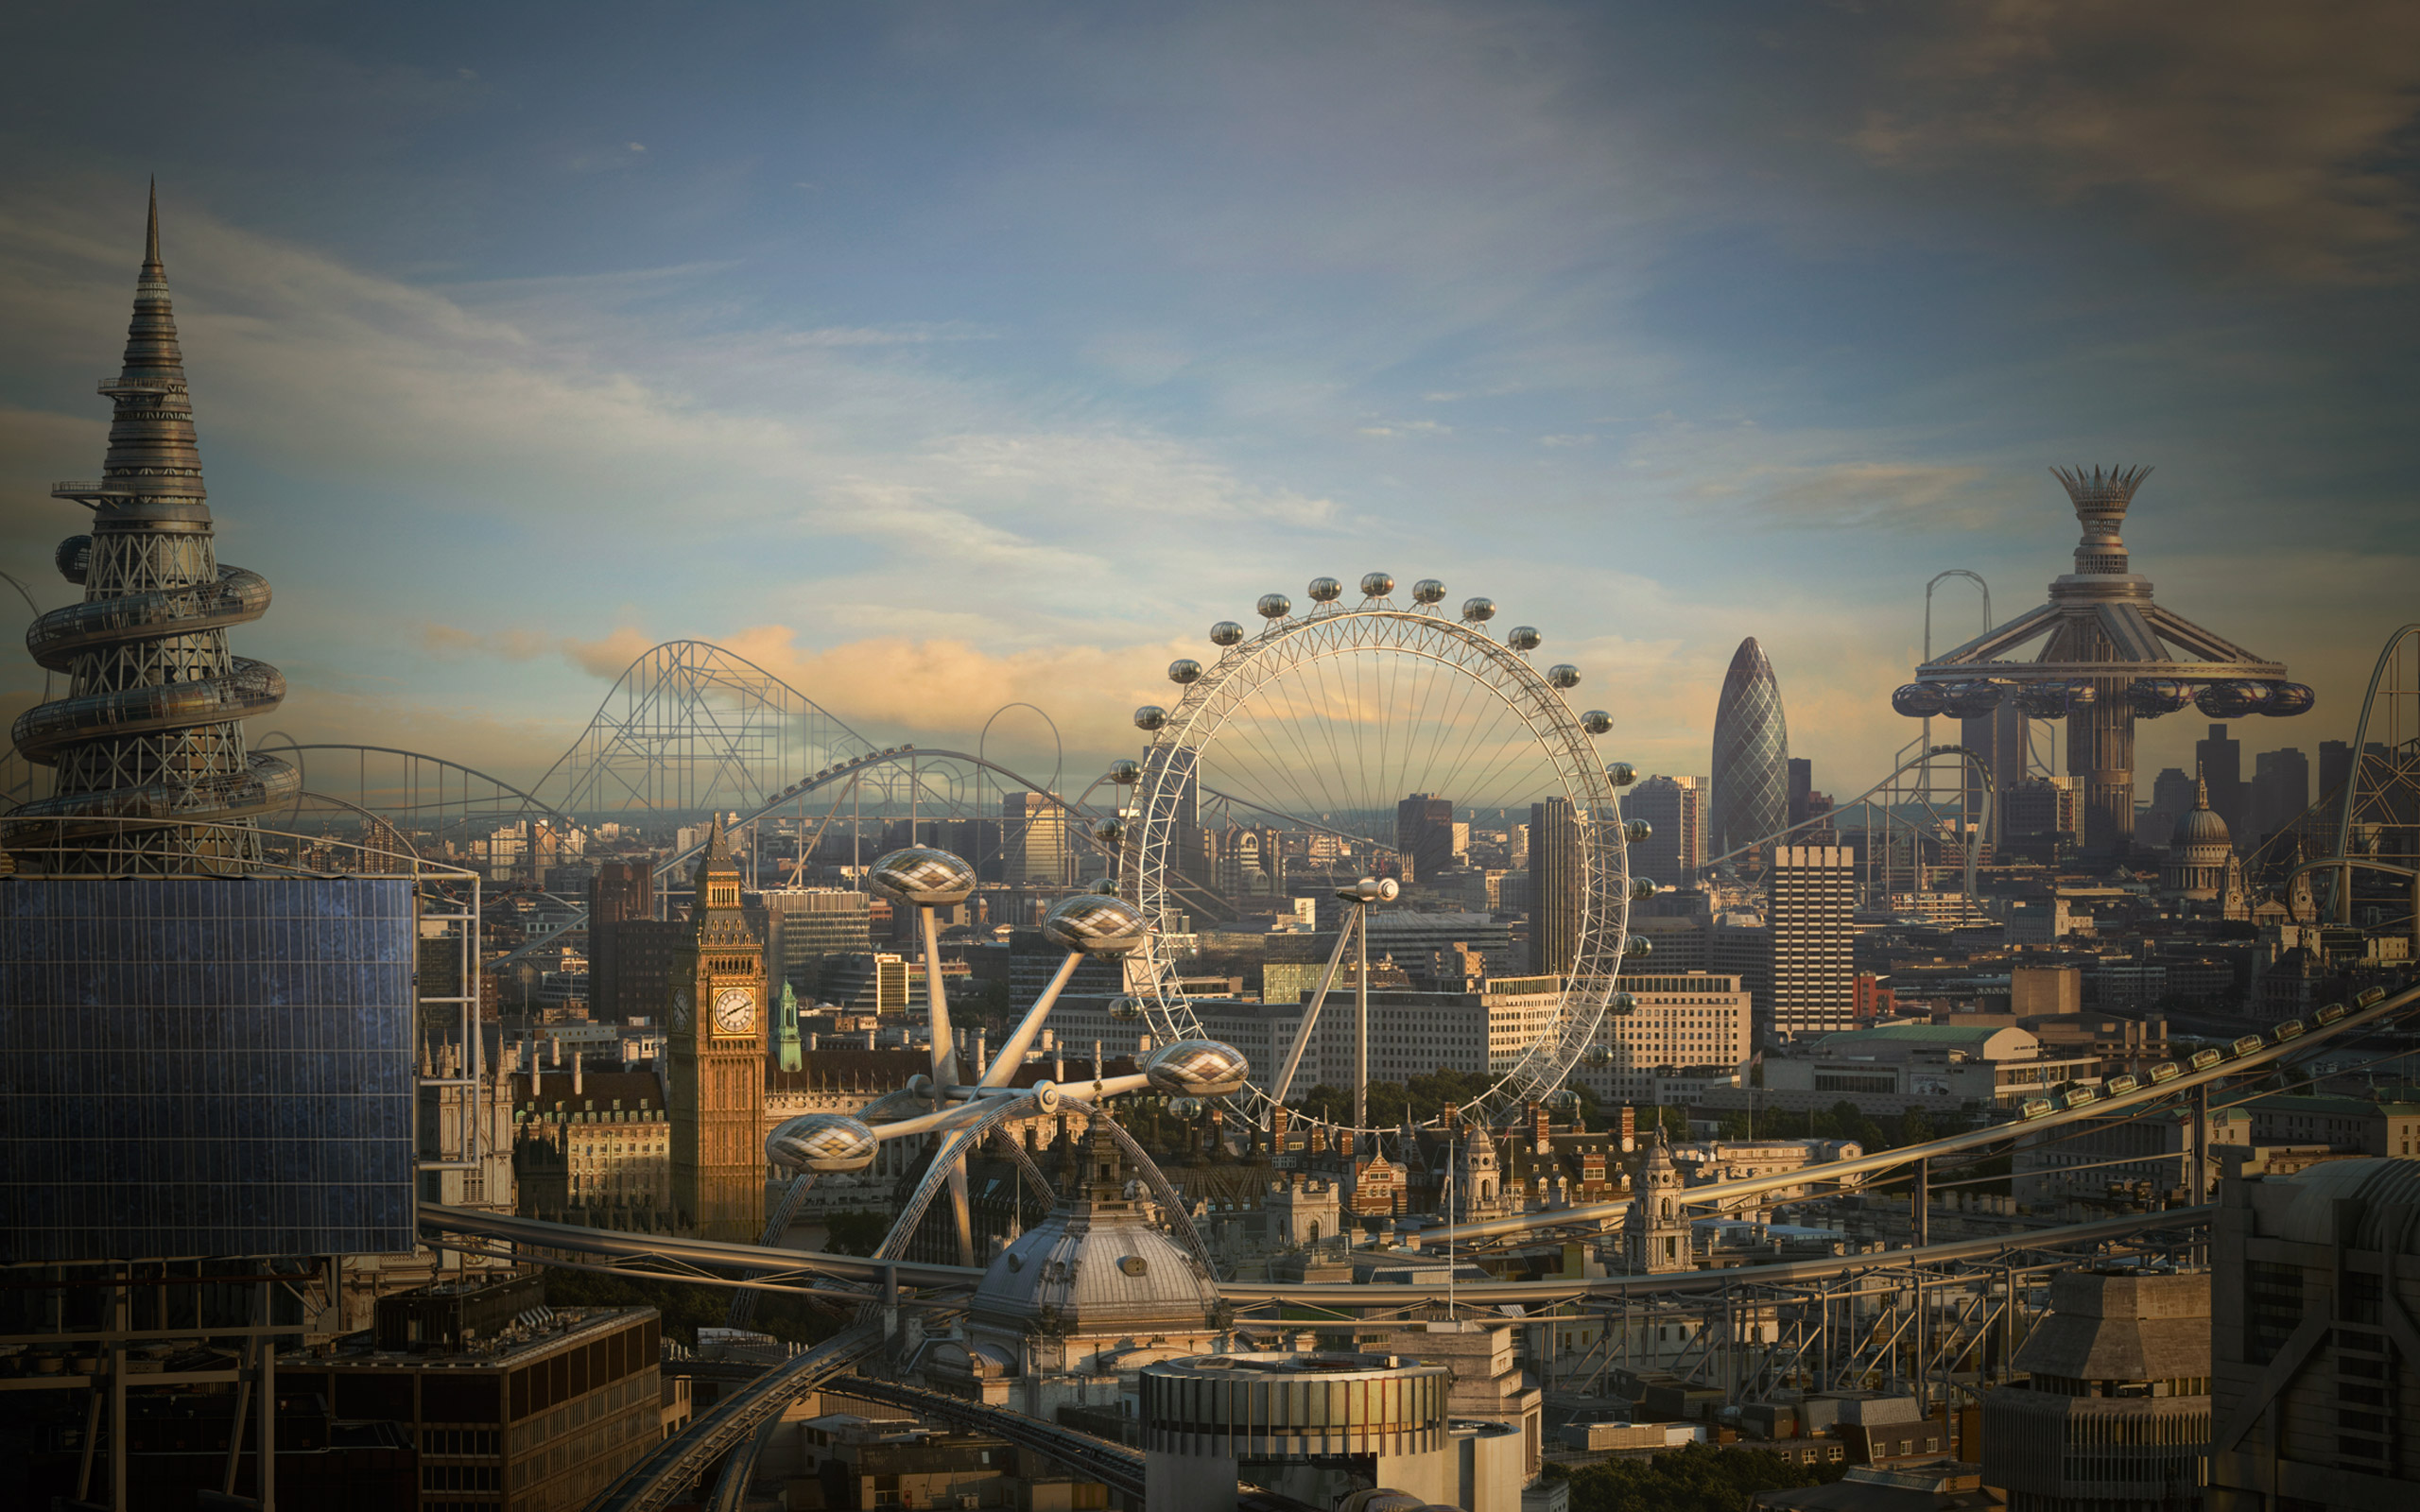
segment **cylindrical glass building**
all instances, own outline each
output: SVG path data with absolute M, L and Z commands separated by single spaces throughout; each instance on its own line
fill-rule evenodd
M 1711 857 L 1775 833 L 1788 824 L 1788 736 L 1782 701 L 1774 671 L 1757 641 L 1752 636 L 1741 642 L 1726 672 L 1714 729 L 1706 854 Z

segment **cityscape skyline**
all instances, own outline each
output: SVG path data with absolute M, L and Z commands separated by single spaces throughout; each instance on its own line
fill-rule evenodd
M 1878 771 L 1904 733 L 1876 700 L 1917 659 L 1923 577 L 1964 565 L 2020 601 L 2052 574 L 2060 534 L 2045 465 L 2095 455 L 2156 463 L 2135 534 L 2170 601 L 2309 671 L 2315 738 L 2343 738 L 2378 627 L 2359 610 L 2410 566 L 2395 523 L 2408 454 L 2377 343 L 2409 301 L 2408 235 L 2351 209 L 2377 78 L 2317 94 L 2332 126 L 2269 148 L 2308 169 L 2302 216 L 2220 209 L 2231 166 L 2203 161 L 2113 220 L 2062 183 L 2140 184 L 2143 167 L 2025 126 L 1981 176 L 2006 203 L 1935 195 L 1944 169 L 1978 162 L 1979 123 L 1878 61 L 1858 76 L 1897 126 L 1858 128 L 1804 81 L 1671 161 L 1686 106 L 1638 75 L 1691 48 L 1718 84 L 1769 78 L 1734 38 L 1670 20 L 1587 23 L 1546 9 L 1357 29 L 1331 11 L 1295 21 L 1300 63 L 1274 64 L 1203 12 L 1090 35 L 1049 66 L 1080 127 L 1134 127 L 1132 154 L 1087 168 L 1058 134 L 1018 126 L 1034 86 L 1006 83 L 964 107 L 995 130 L 985 154 L 887 103 L 1036 43 L 930 11 L 766 26 L 832 83 L 828 105 L 688 121 L 663 72 L 612 99 L 511 62 L 512 24 L 478 17 L 449 37 L 328 17 L 275 40 L 236 30 L 162 49 L 228 65 L 149 72 L 124 112 L 66 129 L 41 112 L 55 80 L 18 74 L 7 126 L 29 167 L 0 206 L 0 299 L 17 336 L 0 371 L 0 479 L 24 503 L 90 468 L 101 418 L 66 403 L 122 309 L 129 187 L 161 171 L 182 317 L 212 338 L 199 382 L 213 481 L 246 504 L 241 557 L 275 583 L 324 582 L 348 554 L 446 554 L 429 583 L 371 580 L 343 603 L 296 591 L 257 628 L 261 657 L 287 672 L 294 734 L 421 742 L 510 774 L 544 766 L 632 651 L 687 634 L 748 652 L 884 740 L 963 728 L 959 709 L 1044 701 L 1089 758 L 1123 753 L 1118 716 L 1222 603 L 1327 573 L 1453 569 L 1455 590 L 1554 605 L 1563 652 L 1615 687 L 1631 751 L 1656 770 L 1693 770 L 1728 645 L 1758 634 L 1790 689 L 1803 749 L 1830 773 Z M 2075 82 L 1979 62 L 2049 100 L 2117 64 L 2120 42 L 2058 16 L 2038 22 Z M 2020 24 L 1958 15 L 1890 57 L 1973 56 Z M 1193 43 L 1193 87 L 1140 106 L 1114 81 Z M 0 566 L 41 590 L 53 532 L 11 509 Z M 937 234 L 928 205 L 968 185 L 1008 236 Z M 216 78 L 283 68 L 308 85 L 227 110 Z M 2326 28 L 2262 67 L 2306 105 Z M 23 58 L 99 52 L 87 22 L 54 16 Z M 1746 273 L 1772 298 L 1820 301 L 1748 330 L 1736 292 Z M 1135 186 L 1154 204 L 1195 203 L 1167 238 L 1133 232 Z M 1324 110 L 1291 89 L 1296 70 L 1352 57 Z M 2155 94 L 2128 107 L 2201 142 L 2212 124 Z M 574 44 L 601 76 L 641 35 L 604 26 Z M 1416 81 L 1442 119 L 1396 122 L 1379 102 Z M 1408 236 L 1431 202 L 1462 210 L 1466 237 Z M 2144 770 L 2186 764 L 2169 723 L 2145 730 Z M 830 113 L 856 108 L 883 152 L 857 162 Z M 1122 277 L 1064 282 L 1071 233 Z M 0 676 L 9 716 L 40 692 L 21 657 Z M 1848 364 L 1820 402 L 1798 374 L 1829 352 Z M 1222 234 L 1218 211 L 1249 206 L 1275 236 Z M 1048 225 L 1000 183 L 1055 184 Z M 1265 318 L 1216 299 L 1250 282 L 1276 301 Z M 950 605 L 900 612 L 902 574 Z M 1927 336 L 1889 314 L 1913 301 L 1940 310 Z M 707 39 L 659 41 L 676 78 Z M 193 125 L 164 155 L 146 111 Z M 1324 301 L 1318 350 L 1286 328 Z M 1807 193 L 1749 195 L 1789 164 Z M 582 516 L 614 527 L 589 541 L 557 528 Z M 2222 47 L 2172 66 L 2223 74 Z M 380 80 L 332 101 L 321 79 Z

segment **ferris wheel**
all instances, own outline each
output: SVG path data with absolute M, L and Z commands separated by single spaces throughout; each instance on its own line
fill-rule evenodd
M 1614 724 L 1606 711 L 1574 712 L 1564 696 L 1582 678 L 1571 664 L 1534 665 L 1543 636 L 1528 625 L 1493 635 L 1494 601 L 1477 596 L 1449 610 L 1443 583 L 1423 578 L 1398 605 L 1390 575 L 1367 574 L 1355 606 L 1337 578 L 1315 578 L 1303 612 L 1282 593 L 1261 596 L 1257 634 L 1230 620 L 1211 627 L 1216 662 L 1175 661 L 1167 675 L 1184 692 L 1174 707 L 1144 706 L 1133 717 L 1151 741 L 1142 762 L 1115 773 L 1134 787 L 1124 833 L 1126 889 L 1153 926 L 1130 987 L 1155 1033 L 1176 1040 L 1205 1037 L 1203 1014 L 1184 990 L 1181 919 L 1257 895 L 1272 913 L 1306 881 L 1351 886 L 1362 875 L 1414 873 L 1417 884 L 1380 923 L 1419 928 L 1421 912 L 1513 913 L 1496 888 L 1540 877 L 1555 893 L 1526 905 L 1532 920 L 1551 918 L 1560 965 L 1550 1011 L 1532 1010 L 1518 1043 L 1501 1038 L 1484 1052 L 1494 1086 L 1474 1115 L 1552 1098 L 1592 1044 L 1616 995 L 1633 889 L 1625 850 L 1645 827 L 1622 821 L 1616 793 L 1635 776 L 1627 763 L 1604 764 L 1593 742 Z M 1385 1040 L 1377 1064 L 1420 1070 L 1417 1018 L 1374 1014 L 1368 1034 Z M 1489 941 L 1488 975 L 1530 976 L 1530 948 L 1473 919 L 1473 933 Z M 1265 1128 L 1274 1107 L 1276 1066 L 1262 1066 L 1227 1106 Z M 1534 872 L 1517 859 L 1534 804 L 1547 804 L 1557 861 Z M 1323 1123 L 1341 1133 L 1383 1133 L 1341 1119 Z

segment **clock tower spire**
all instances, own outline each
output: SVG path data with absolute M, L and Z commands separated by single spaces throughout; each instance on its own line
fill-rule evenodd
M 715 817 L 695 872 L 690 931 L 679 946 L 669 1014 L 673 1200 L 682 1220 L 700 1238 L 752 1243 L 762 1235 L 766 1169 L 763 1151 L 766 999 L 762 946 L 741 905 L 741 881 L 720 816 Z

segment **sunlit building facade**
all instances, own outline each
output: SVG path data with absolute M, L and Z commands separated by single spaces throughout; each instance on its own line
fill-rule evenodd
M 1757 641 L 1753 636 L 1741 642 L 1728 668 L 1717 711 L 1712 753 L 1707 856 L 1714 856 L 1783 829 L 1788 821 L 1788 736 L 1782 699 L 1774 671 Z

